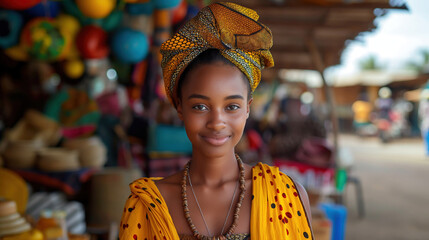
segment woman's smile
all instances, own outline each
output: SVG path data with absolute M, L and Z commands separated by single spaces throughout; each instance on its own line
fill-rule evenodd
M 226 143 L 231 137 L 230 135 L 202 135 L 202 138 L 208 143 L 215 146 L 220 146 Z

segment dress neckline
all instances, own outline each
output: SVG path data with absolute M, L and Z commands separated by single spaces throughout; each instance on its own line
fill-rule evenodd
M 154 190 L 156 194 L 160 196 L 162 202 L 163 201 L 164 202 L 167 208 L 168 209 L 169 209 L 167 204 L 164 198 L 158 188 L 155 182 L 158 180 L 161 180 L 165 178 L 163 177 L 147 177 L 152 183 L 154 187 L 153 192 Z M 233 235 L 231 236 L 236 238 L 231 238 L 227 240 L 245 240 L 250 239 L 250 233 L 240 233 L 238 234 L 231 234 Z M 192 240 L 195 238 L 191 235 L 185 234 L 180 234 L 177 230 L 173 222 L 173 224 L 174 228 L 179 236 L 181 240 Z M 256 165 L 251 168 L 252 177 L 253 179 L 254 173 L 254 168 L 258 165 Z M 168 212 L 170 219 L 171 217 L 170 212 Z M 251 189 L 251 190 L 253 194 L 253 186 Z M 182 238 L 182 237 L 186 237 L 187 238 Z M 241 237 L 243 238 L 238 238 Z

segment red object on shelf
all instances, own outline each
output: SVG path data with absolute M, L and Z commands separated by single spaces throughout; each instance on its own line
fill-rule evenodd
M 319 188 L 327 186 L 333 186 L 335 177 L 335 167 L 324 167 L 316 166 L 292 160 L 284 159 L 274 159 L 274 165 L 278 167 L 280 171 L 287 174 L 298 171 L 301 178 L 308 180 L 308 177 L 312 176 L 311 181 L 309 182 L 301 182 L 305 187 L 314 188 Z M 314 184 L 308 187 L 307 184 Z
M 107 41 L 108 37 L 106 32 L 100 27 L 92 25 L 89 25 L 82 28 L 78 34 L 76 38 L 76 43 L 77 47 L 83 58 L 88 59 L 99 59 L 104 58 L 108 55 L 110 50 Z
M 36 5 L 42 1 L 40 0 L 0 0 L 0 8 L 2 8 L 14 10 L 24 10 L 32 7 Z
M 284 159 L 274 159 L 274 165 L 280 168 L 294 168 L 298 170 L 299 172 L 304 173 L 309 170 L 312 170 L 316 173 L 325 173 L 327 172 L 332 174 L 333 177 L 335 170 L 334 168 L 327 167 L 323 167 L 315 166 L 308 164 L 290 160 Z

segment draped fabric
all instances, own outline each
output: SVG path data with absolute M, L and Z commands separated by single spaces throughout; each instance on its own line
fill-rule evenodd
M 269 28 L 258 21 L 259 15 L 251 9 L 232 3 L 222 2 L 212 4 L 204 8 L 193 18 L 189 21 L 174 35 L 170 39 L 163 43 L 160 50 L 162 55 L 162 60 L 161 64 L 163 72 L 165 89 L 170 101 L 173 103 L 176 96 L 177 84 L 181 74 L 188 64 L 201 53 L 208 49 L 218 49 L 224 57 L 230 61 L 240 69 L 246 76 L 250 83 L 251 89 L 253 92 L 261 80 L 261 69 L 274 66 L 274 62 L 271 54 L 269 50 L 273 45 L 272 34 Z
M 158 180 L 162 178 L 141 178 L 130 184 L 131 194 L 126 202 L 120 224 L 120 231 L 119 238 L 122 240 L 152 239 L 165 240 L 163 239 L 171 240 L 169 239 L 175 240 L 179 238 L 166 204 L 155 184 L 153 180 Z
M 290 239 L 297 240 L 304 239 L 313 239 L 307 215 L 302 204 L 300 196 L 293 181 L 286 175 L 280 172 L 277 167 L 273 167 L 260 163 L 252 168 L 252 198 L 250 230 L 250 239 L 255 240 Z M 164 200 L 156 186 L 154 181 L 162 178 L 141 178 L 130 184 L 131 194 L 126 202 L 120 225 L 120 240 L 153 239 L 167 239 L 178 240 L 180 239 Z
M 271 167 L 265 164 L 260 163 L 252 169 L 253 180 L 252 191 L 251 226 L 251 240 L 274 239 L 292 239 L 296 240 L 303 239 L 313 239 L 311 230 L 307 215 L 298 192 L 294 183 L 291 178 L 279 171 L 278 167 Z

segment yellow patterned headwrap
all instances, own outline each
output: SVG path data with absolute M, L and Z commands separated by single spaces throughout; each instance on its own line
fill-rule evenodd
M 225 2 L 211 4 L 204 8 L 193 18 L 188 22 L 173 36 L 161 45 L 162 63 L 161 62 L 166 92 L 169 99 L 173 104 L 177 93 L 177 83 L 183 71 L 190 62 L 201 53 L 208 49 L 219 49 L 222 55 L 240 69 L 247 77 L 253 92 L 258 85 L 261 79 L 261 69 L 274 66 L 274 62 L 271 54 L 269 50 L 273 45 L 272 34 L 269 28 L 257 21 L 259 17 L 255 11 L 233 3 Z

